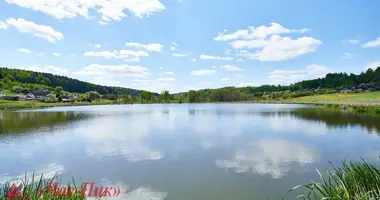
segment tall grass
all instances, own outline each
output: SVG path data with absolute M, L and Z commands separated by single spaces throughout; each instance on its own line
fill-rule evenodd
M 348 162 L 344 161 L 341 167 L 335 167 L 334 165 L 332 170 L 322 174 L 320 171 L 317 171 L 321 179 L 321 183 L 314 182 L 304 185 L 299 185 L 288 191 L 291 192 L 301 187 L 305 187 L 308 192 L 297 197 L 306 200 L 376 200 L 380 199 L 380 169 L 373 165 L 369 164 L 364 161 L 360 162 Z
M 15 200 L 51 200 L 49 199 L 62 200 L 70 199 L 75 200 L 81 200 L 86 199 L 85 195 L 81 192 L 74 192 L 77 191 L 82 191 L 82 186 L 77 187 L 73 179 L 73 183 L 66 186 L 67 190 L 66 193 L 60 193 L 59 190 L 54 190 L 54 184 L 58 178 L 56 177 L 49 179 L 44 179 L 42 174 L 38 179 L 33 175 L 31 179 L 29 179 L 25 175 L 25 179 L 21 181 L 17 181 L 17 183 L 7 183 L 0 187 L 0 200 L 6 200 L 10 199 Z M 19 192 L 20 195 L 16 195 L 16 190 L 13 190 L 12 185 L 17 187 L 22 183 L 22 188 Z M 75 191 L 69 193 L 67 191 Z

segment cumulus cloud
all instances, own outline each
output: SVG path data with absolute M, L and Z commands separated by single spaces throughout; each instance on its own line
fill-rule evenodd
M 370 68 L 374 70 L 376 70 L 379 66 L 380 68 L 380 61 L 376 61 L 378 62 L 374 62 L 370 64 L 368 64 L 365 68 L 366 70 Z
M 62 55 L 62 54 L 54 52 L 53 51 L 52 55 L 57 57 L 61 57 Z
M 203 55 L 203 53 L 200 57 L 200 59 L 207 60 L 222 60 L 229 61 L 234 59 L 231 57 L 223 57 L 219 56 Z
M 63 75 L 68 73 L 68 69 L 64 68 L 62 68 L 50 65 L 46 65 L 48 66 L 38 66 L 22 67 L 20 68 L 23 69 L 33 71 L 39 72 L 50 73 L 59 75 Z
M 170 50 L 173 51 L 177 51 L 177 47 L 180 46 L 176 43 L 174 41 L 170 47 Z
M 173 75 L 171 76 L 175 75 L 175 73 L 171 71 L 167 71 L 169 72 L 165 72 L 165 74 L 169 75 Z
M 301 29 L 288 29 L 277 23 L 271 23 L 271 26 L 263 26 L 255 27 L 251 26 L 245 30 L 239 30 L 231 34 L 227 34 L 227 31 L 218 34 L 214 39 L 216 41 L 228 41 L 233 48 L 238 51 L 236 56 L 244 57 L 250 59 L 264 61 L 281 61 L 291 59 L 308 53 L 315 52 L 317 47 L 322 44 L 322 42 L 311 37 L 302 37 L 293 39 L 291 36 L 281 36 L 281 34 L 300 33 L 304 33 L 309 30 L 305 28 Z M 239 62 L 243 60 L 238 57 Z
M 96 48 L 101 48 L 103 46 L 100 44 L 91 44 L 88 46 Z
M 84 56 L 95 57 L 102 57 L 106 59 L 110 59 L 114 58 L 115 59 L 127 59 L 127 62 L 130 57 L 137 57 L 137 58 L 145 56 L 145 57 L 150 55 L 146 52 L 141 50 L 136 51 L 130 50 L 115 50 L 113 51 L 103 51 L 95 52 L 89 51 L 84 53 Z M 137 60 L 133 60 L 131 61 L 135 61 Z
M 41 52 L 42 53 L 35 53 L 32 51 L 28 49 L 23 48 L 19 48 L 18 51 L 23 53 L 30 54 L 38 56 L 43 56 L 45 55 Z
M 237 87 L 245 87 L 252 86 L 256 86 L 259 85 L 253 82 L 252 82 L 241 81 L 237 83 Z
M 348 44 L 359 44 L 360 42 L 360 40 L 356 39 L 350 39 L 343 41 L 343 43 Z
M 19 48 L 18 51 L 21 52 L 30 54 L 33 52 L 31 50 L 23 48 Z
M 145 16 L 149 16 L 153 14 L 161 11 L 165 9 L 165 6 L 158 0 L 130 0 L 126 1 L 116 0 L 98 0 L 94 1 L 82 0 L 73 0 L 69 1 L 65 0 L 40 0 L 36 1 L 32 0 L 5 0 L 9 4 L 15 4 L 21 7 L 30 9 L 42 12 L 47 14 L 53 16 L 58 19 L 63 19 L 74 18 L 78 16 L 84 17 L 88 19 L 90 18 L 89 13 L 91 11 L 96 11 L 93 13 L 97 13 L 101 16 L 100 23 L 105 24 L 109 23 L 111 21 L 119 21 L 130 14 L 136 16 L 140 18 Z M 125 10 L 130 11 L 126 14 Z
M 228 65 L 223 65 L 219 67 L 228 71 L 232 71 L 239 72 L 237 71 L 241 71 L 245 70 L 236 66 Z
M 304 33 L 310 30 L 306 28 L 300 29 L 288 29 L 277 23 L 271 23 L 271 25 L 269 26 L 257 26 L 259 27 L 250 26 L 246 29 L 239 30 L 233 33 L 229 34 L 227 34 L 227 29 L 223 32 L 218 34 L 214 39 L 216 41 L 226 41 L 240 39 L 266 38 L 268 36 L 280 34 L 291 33 Z
M 190 75 L 196 76 L 200 76 L 211 75 L 216 73 L 216 70 L 206 70 L 202 69 L 204 70 L 196 70 L 191 72 Z
M 362 47 L 366 48 L 375 47 L 380 47 L 380 37 L 378 37 L 378 38 L 372 41 L 370 41 L 362 45 Z
M 282 37 L 278 35 L 274 35 L 267 39 L 252 40 L 248 41 L 242 40 L 232 42 L 231 44 L 234 48 L 239 49 L 254 49 L 258 51 L 254 53 L 243 53 L 242 55 L 247 58 L 256 60 L 265 61 L 281 61 L 291 59 L 304 54 L 315 52 L 317 48 L 322 42 L 311 37 L 304 37 L 293 39 L 290 37 Z
M 151 52 L 153 51 L 156 52 L 161 52 L 163 48 L 163 45 L 156 43 L 147 44 L 143 44 L 132 42 L 127 42 L 125 45 L 128 47 L 132 47 L 137 48 L 144 49 Z
M 159 78 L 158 77 L 157 82 L 168 82 L 175 81 L 175 78 Z
M 343 59 L 353 59 L 354 57 L 354 55 L 350 53 L 346 53 L 343 55 Z
M 0 29 L 7 29 L 8 27 L 9 26 L 5 23 L 1 21 L 0 22 Z
M 269 77 L 271 84 L 290 84 L 298 81 L 319 78 L 323 77 L 328 73 L 330 73 L 334 71 L 328 68 L 329 67 L 314 64 L 308 66 L 303 69 L 297 70 L 275 70 L 270 73 Z
M 7 24 L 14 27 L 19 31 L 23 33 L 27 33 L 31 34 L 36 37 L 42 38 L 48 40 L 49 42 L 56 43 L 56 41 L 63 39 L 63 34 L 55 30 L 50 26 L 36 24 L 35 22 L 24 20 L 26 19 L 20 18 L 16 19 L 12 18 L 8 18 L 10 19 L 7 19 Z
M 73 72 L 73 74 L 83 76 L 99 76 L 101 77 L 106 76 L 113 77 L 111 76 L 118 77 L 133 77 L 144 78 L 150 75 L 149 69 L 146 68 L 141 66 L 119 65 L 108 65 L 92 64 L 86 67 L 85 67 L 79 71 L 75 72 Z
M 172 56 L 179 57 L 185 57 L 190 56 L 186 53 L 172 53 Z
M 221 168 L 232 169 L 237 173 L 257 173 L 263 175 L 269 175 L 275 178 L 280 178 L 284 176 L 295 167 L 316 162 L 317 158 L 317 153 L 312 149 L 304 145 L 294 142 L 284 140 L 262 139 L 247 146 L 247 147 L 235 153 L 232 159 L 228 160 L 216 160 L 216 165 Z

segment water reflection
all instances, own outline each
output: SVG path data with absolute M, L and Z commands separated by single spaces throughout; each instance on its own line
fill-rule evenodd
M 289 126 L 293 127 L 297 127 L 298 125 L 292 123 L 292 118 L 299 119 L 303 121 L 310 121 L 309 125 L 314 124 L 322 127 L 314 127 L 317 133 L 322 133 L 326 131 L 325 127 L 332 128 L 336 128 L 345 129 L 354 127 L 359 126 L 365 128 L 366 132 L 370 134 L 377 133 L 375 134 L 380 135 L 380 121 L 379 117 L 372 116 L 356 115 L 351 113 L 339 112 L 326 108 L 298 108 L 296 109 L 287 111 L 275 112 L 262 112 L 261 115 L 267 117 L 269 117 L 278 123 L 278 127 L 289 128 Z M 286 119 L 287 123 L 275 119 Z M 293 119 L 294 123 L 297 121 Z
M 33 131 L 39 131 L 43 128 L 47 128 L 47 131 L 51 130 L 59 126 L 64 126 L 73 121 L 81 120 L 85 119 L 89 117 L 89 115 L 83 113 L 75 112 L 12 112 L 2 111 L 1 117 L 2 125 L 0 128 L 0 134 L 25 133 Z
M 146 121 L 141 120 L 137 117 L 133 118 L 105 117 L 100 117 L 88 122 L 92 124 L 91 126 L 79 128 L 75 130 L 76 136 L 84 139 L 87 154 L 95 157 L 112 156 L 121 156 L 131 162 L 136 162 L 144 160 L 155 160 L 163 158 L 163 153 L 158 150 L 151 149 L 146 142 L 149 137 L 149 131 L 150 127 Z
M 317 158 L 317 154 L 316 151 L 299 143 L 285 140 L 267 139 L 263 139 L 256 142 L 253 142 L 243 149 L 235 153 L 232 159 L 228 160 L 216 160 L 216 165 L 221 168 L 232 169 L 237 173 L 248 172 L 257 173 L 262 175 L 266 174 L 270 175 L 274 178 L 281 178 L 295 166 L 293 165 L 302 165 L 316 162 Z

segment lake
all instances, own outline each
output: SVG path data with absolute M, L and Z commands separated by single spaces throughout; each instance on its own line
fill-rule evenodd
M 61 107 L 33 110 L 9 111 L 0 111 L 0 184 L 29 176 L 33 172 L 37 175 L 43 173 L 47 178 L 56 174 L 60 175 L 62 184 L 69 182 L 73 177 L 78 181 L 121 186 L 124 190 L 118 199 L 137 200 L 233 200 L 262 199 L 269 197 L 274 199 L 287 198 L 292 200 L 297 193 L 285 193 L 291 188 L 299 184 L 305 184 L 318 179 L 317 168 L 322 171 L 330 167 L 329 161 L 337 165 L 343 160 L 358 160 L 363 159 L 378 165 L 380 152 L 380 117 L 360 116 L 303 105 L 239 104 L 171 104 L 169 105 L 115 105 L 72 107 Z

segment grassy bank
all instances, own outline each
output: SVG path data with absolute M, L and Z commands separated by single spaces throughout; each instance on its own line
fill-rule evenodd
M 46 103 L 38 101 L 4 101 L 0 100 L 0 109 L 15 109 L 34 108 L 54 107 L 61 106 L 76 106 L 95 105 L 118 104 L 116 102 L 109 100 L 98 100 L 90 102 L 82 102 L 76 101 L 78 102 L 62 102 L 50 103 Z
M 334 104 L 355 105 L 374 105 L 380 106 L 380 91 L 376 91 L 378 92 L 374 92 L 352 93 L 344 94 L 340 93 L 332 94 L 317 95 L 301 97 L 296 98 L 292 99 L 286 100 L 286 102 L 295 103 L 303 103 L 324 104 Z
M 306 200 L 336 199 L 339 200 L 375 200 L 380 199 L 380 168 L 374 165 L 362 161 L 360 162 L 343 162 L 340 167 L 333 167 L 325 173 L 316 170 L 320 177 L 320 181 L 313 181 L 308 184 L 295 186 L 287 192 L 297 193 L 300 189 L 304 189 L 302 193 L 297 197 Z M 13 188 L 11 183 L 6 183 L 2 186 L 0 186 L 0 199 L 14 199 L 19 200 L 23 199 L 38 200 L 59 199 L 63 200 L 70 199 L 74 199 L 79 200 L 86 199 L 87 194 L 91 193 L 85 185 L 85 184 L 76 185 L 73 179 L 73 183 L 65 186 L 68 189 L 60 193 L 60 189 L 54 189 L 54 183 L 58 181 L 56 177 L 49 179 L 43 179 L 42 174 L 41 177 L 37 177 L 37 179 L 33 176 L 31 180 L 23 180 L 22 183 L 23 188 L 18 191 L 14 190 L 20 183 L 15 184 Z M 94 195 L 98 197 L 103 195 L 103 194 Z M 19 197 L 9 197 L 13 195 Z
M 328 199 L 351 200 L 374 200 L 380 199 L 380 169 L 373 165 L 364 162 L 343 162 L 342 167 L 335 167 L 325 173 L 321 173 L 317 170 L 321 180 L 318 182 L 312 182 L 308 184 L 294 187 L 288 192 L 294 192 L 298 188 L 303 187 L 306 189 L 306 193 L 300 195 L 299 197 L 306 200 Z

